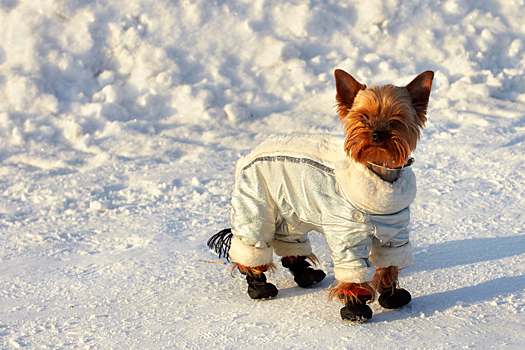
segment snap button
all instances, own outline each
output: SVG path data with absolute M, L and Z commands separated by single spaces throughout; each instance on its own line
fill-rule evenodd
M 354 213 L 353 211 L 352 217 L 354 221 L 362 221 L 363 219 L 363 214 L 361 212 L 355 211 Z

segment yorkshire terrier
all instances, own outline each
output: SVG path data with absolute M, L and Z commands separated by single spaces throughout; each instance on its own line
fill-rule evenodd
M 253 299 L 265 299 L 275 297 L 278 291 L 274 284 L 267 282 L 264 272 L 274 270 L 273 253 L 282 257 L 281 264 L 290 270 L 296 283 L 301 287 L 306 288 L 322 281 L 326 275 L 323 271 L 314 269 L 319 260 L 312 252 L 307 232 L 316 231 L 323 234 L 329 247 L 337 285 L 330 290 L 329 299 L 337 298 L 344 303 L 340 316 L 343 320 L 358 323 L 367 322 L 372 316 L 372 309 L 366 304 L 373 302 L 378 292 L 380 305 L 388 309 L 400 308 L 411 301 L 410 292 L 399 287 L 398 274 L 400 269 L 412 264 L 412 249 L 407 228 L 410 220 L 409 207 L 417 193 L 415 177 L 410 165 L 414 162 L 410 155 L 415 149 L 426 120 L 427 107 L 433 78 L 433 71 L 423 72 L 405 87 L 390 85 L 367 87 L 342 70 L 335 70 L 337 111 L 346 135 L 345 139 L 324 135 L 292 135 L 271 137 L 238 161 L 234 188 L 232 193 L 231 228 L 221 231 L 210 238 L 208 246 L 234 262 L 232 271 L 237 268 L 247 279 L 249 296 Z

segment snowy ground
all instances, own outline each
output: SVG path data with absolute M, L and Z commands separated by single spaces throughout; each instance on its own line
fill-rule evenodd
M 448 349 L 453 348 L 522 349 L 525 341 L 525 100 L 525 0 L 352 1 L 200 0 L 184 1 L 0 0 L 0 324 L 0 347 L 38 349 L 256 349 L 365 348 Z M 324 238 L 313 233 L 314 248 L 329 276 L 319 286 L 304 290 L 295 285 L 290 274 L 281 268 L 272 279 L 280 290 L 277 299 L 261 302 L 250 301 L 243 278 L 230 278 L 228 265 L 200 263 L 196 260 L 219 261 L 204 245 L 210 235 L 229 225 L 229 199 L 236 159 L 272 133 L 325 133 L 343 135 L 333 107 L 335 94 L 333 70 L 340 67 L 367 85 L 391 82 L 402 86 L 427 68 L 436 72 L 429 112 L 429 121 L 415 155 L 419 192 L 412 209 L 411 231 L 417 262 L 404 273 L 404 286 L 413 293 L 413 303 L 398 311 L 384 311 L 375 303 L 373 320 L 363 325 L 345 325 L 339 318 L 340 303 L 326 301 L 326 288 L 334 279 Z

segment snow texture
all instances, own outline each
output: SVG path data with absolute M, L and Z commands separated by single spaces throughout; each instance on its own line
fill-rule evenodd
M 155 0 L 0 0 L 0 334 L 1 349 L 351 349 L 449 349 L 453 348 L 522 349 L 525 342 L 525 43 L 525 0 L 356 1 L 278 0 Z M 255 302 L 248 297 L 243 277 L 230 278 L 230 266 L 197 261 L 219 261 L 205 245 L 208 237 L 229 225 L 229 201 L 237 159 L 272 134 L 309 133 L 343 134 L 336 116 L 333 71 L 342 68 L 367 85 L 389 83 L 404 85 L 426 69 L 436 73 L 429 106 L 429 119 L 415 154 L 418 194 L 412 208 L 411 234 L 415 257 L 414 266 L 403 271 L 403 285 L 413 294 L 413 302 L 398 311 L 387 311 L 373 303 L 374 317 L 364 325 L 343 324 L 339 315 L 340 303 L 325 301 L 333 272 L 326 243 L 318 233 L 310 236 L 327 278 L 314 288 L 300 289 L 282 266 L 270 279 L 281 290 L 274 300 Z

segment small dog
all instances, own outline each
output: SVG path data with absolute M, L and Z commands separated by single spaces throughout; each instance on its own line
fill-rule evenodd
M 388 309 L 399 308 L 411 302 L 411 294 L 406 290 L 398 287 L 398 271 L 414 262 L 407 228 L 410 219 L 409 208 L 416 194 L 415 176 L 410 166 L 414 160 L 409 156 L 415 149 L 426 120 L 427 107 L 433 79 L 433 71 L 423 72 L 403 88 L 391 85 L 367 87 L 342 70 L 335 70 L 337 111 L 346 135 L 345 139 L 324 135 L 294 135 L 271 137 L 237 162 L 235 187 L 232 194 L 231 229 L 223 230 L 209 239 L 208 246 L 234 262 L 232 270 L 236 268 L 247 278 L 249 296 L 254 299 L 264 299 L 276 296 L 278 291 L 275 285 L 267 282 L 264 271 L 274 271 L 273 252 L 280 256 L 282 265 L 290 270 L 297 285 L 305 288 L 323 281 L 325 272 L 312 268 L 319 262 L 312 252 L 307 233 L 314 230 L 323 234 L 329 247 L 337 285 L 329 291 L 329 299 L 337 298 L 345 304 L 340 313 L 343 320 L 358 323 L 367 322 L 372 316 L 372 309 L 366 304 L 373 302 L 378 292 L 380 305 Z

